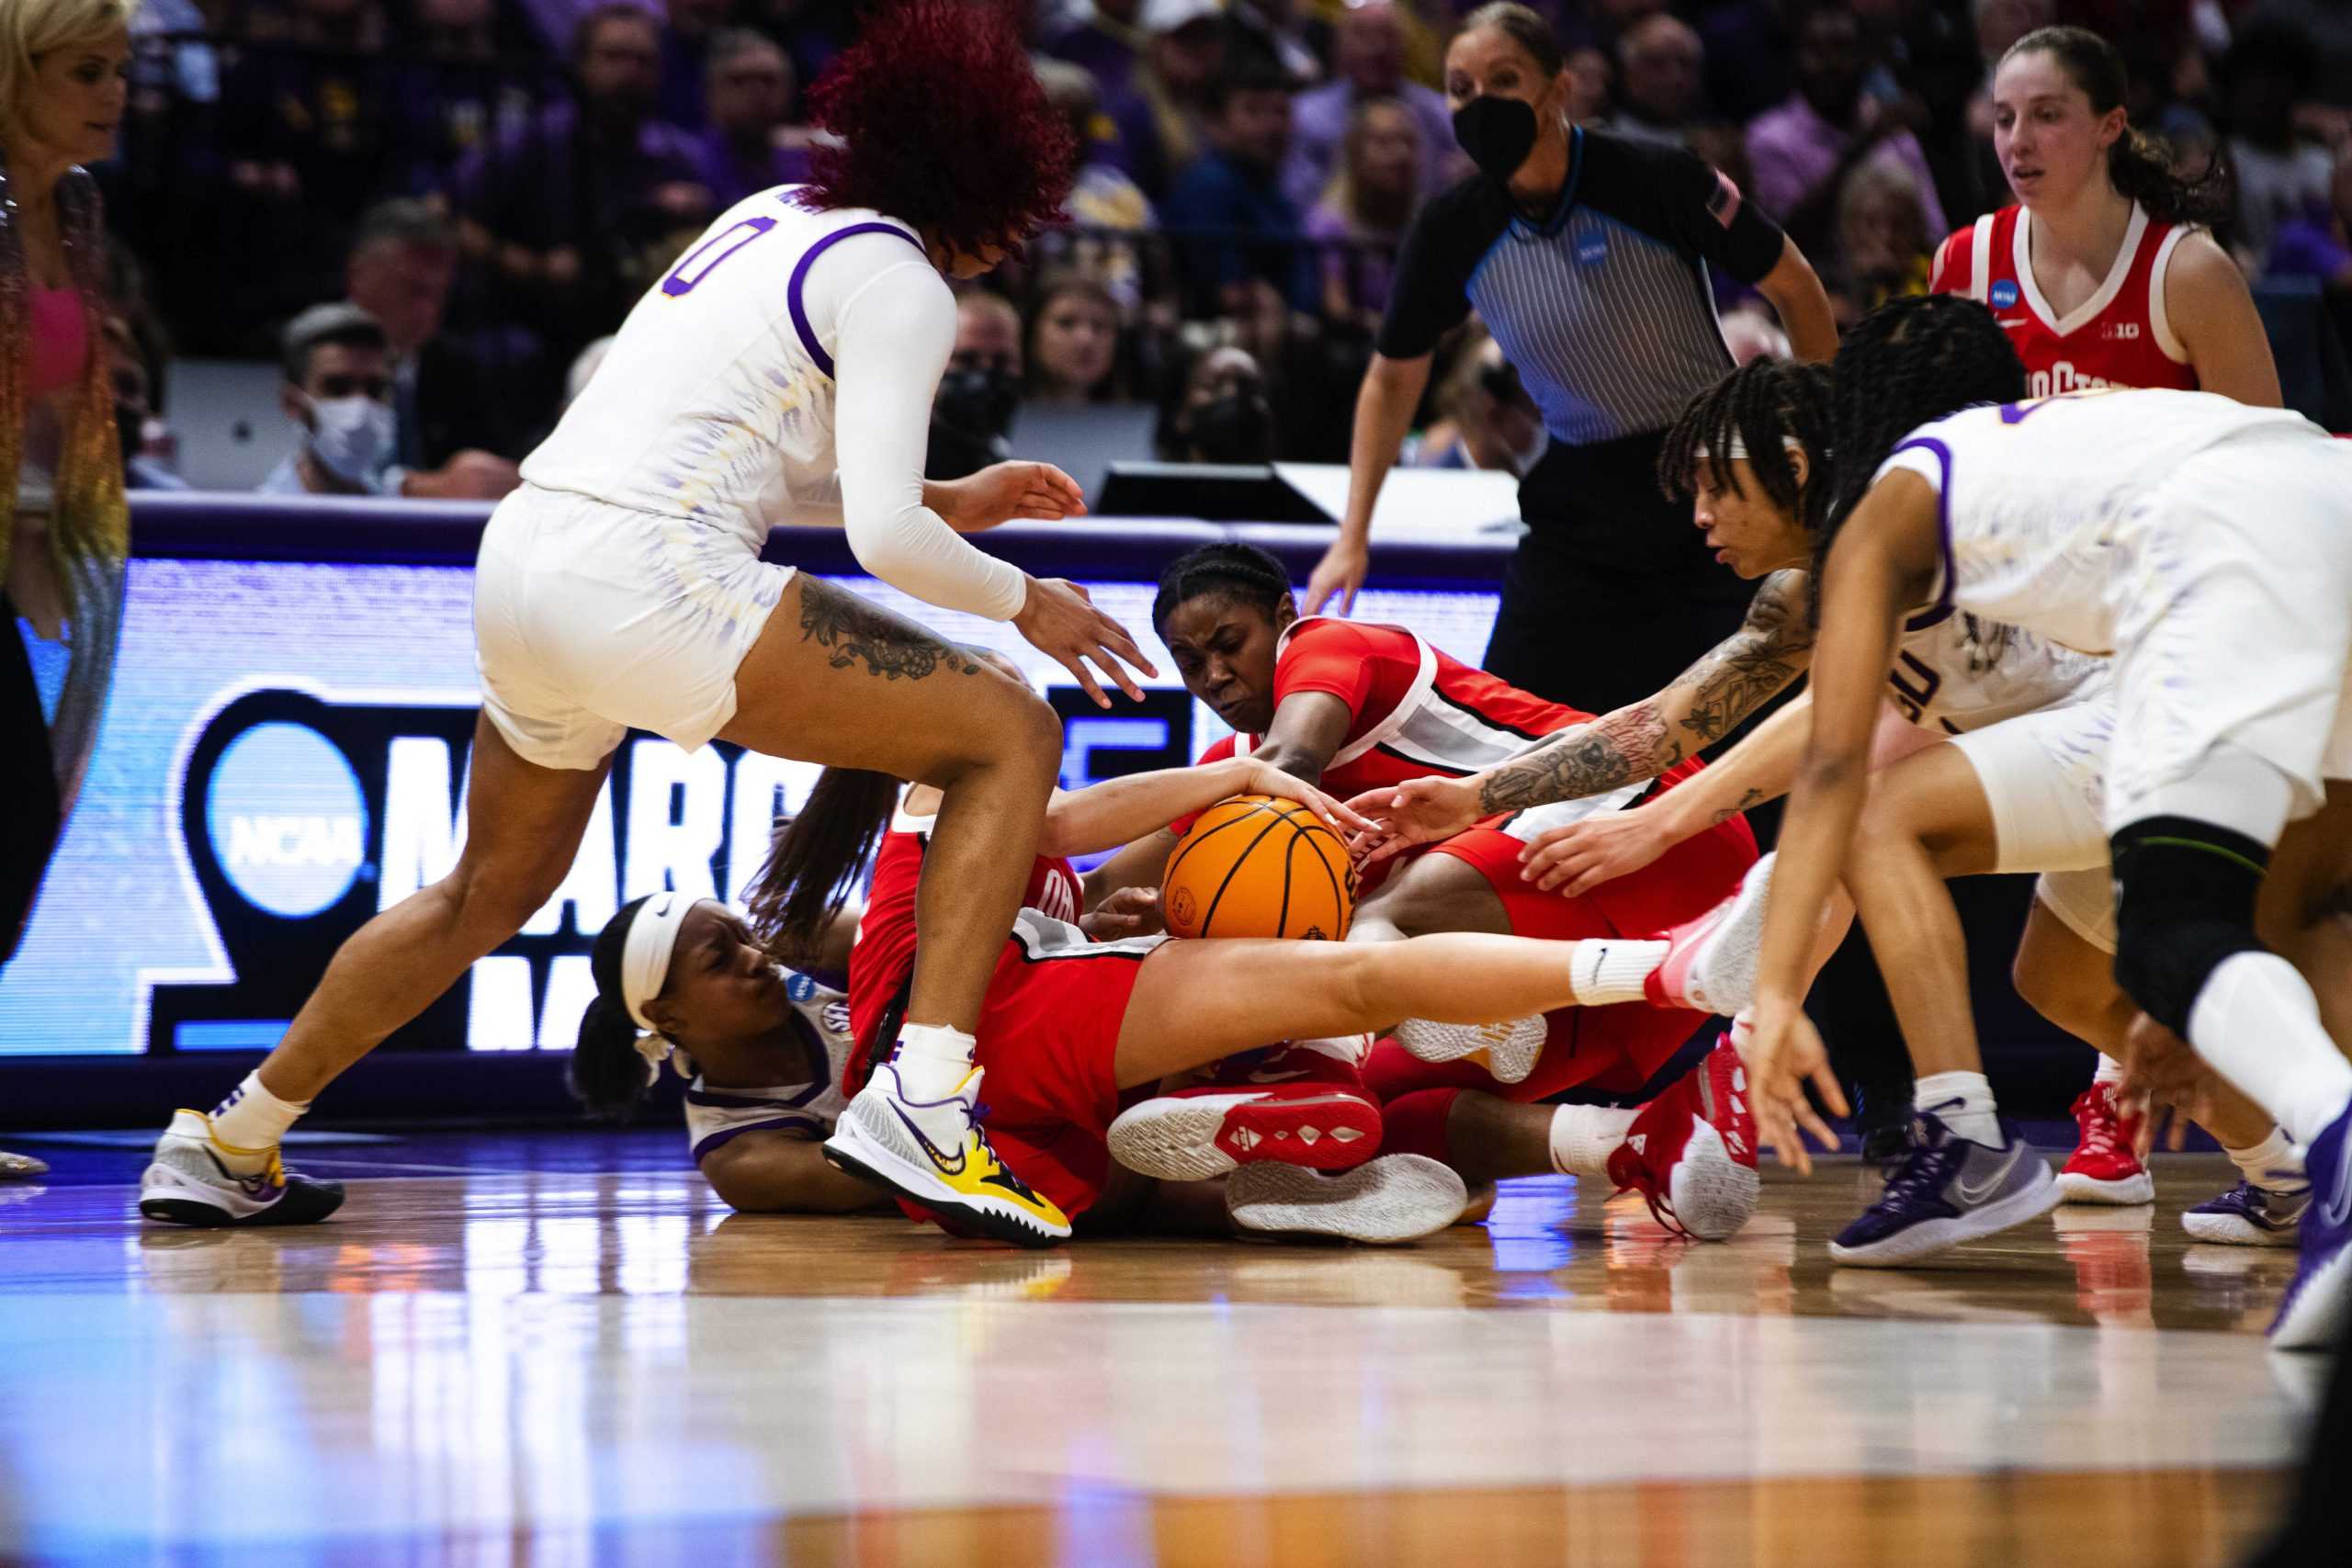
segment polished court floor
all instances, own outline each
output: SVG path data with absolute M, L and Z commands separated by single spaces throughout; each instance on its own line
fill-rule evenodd
M 2188 1245 L 2176 1216 L 2233 1177 L 2217 1156 L 2162 1158 L 2154 1210 L 2075 1210 L 1909 1272 L 1832 1269 L 1823 1247 L 1875 1181 L 1849 1161 L 1803 1181 L 1769 1170 L 1763 1213 L 1730 1245 L 1674 1240 L 1638 1203 L 1566 1179 L 1510 1185 L 1489 1223 L 1389 1252 L 1253 1242 L 1095 1241 L 1041 1255 L 951 1240 L 897 1220 L 731 1217 L 683 1163 L 675 1134 L 410 1142 L 313 1151 L 300 1163 L 353 1183 L 344 1213 L 310 1231 L 202 1233 L 146 1228 L 129 1215 L 130 1155 L 69 1171 L 45 1189 L 0 1187 L 0 1560 L 38 1562 L 1215 1564 L 2034 1564 L 2234 1562 L 2257 1542 L 2280 1503 L 2316 1368 L 2267 1353 L 2260 1333 L 2292 1268 L 2291 1255 Z

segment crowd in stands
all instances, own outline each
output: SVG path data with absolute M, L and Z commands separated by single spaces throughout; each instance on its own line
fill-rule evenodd
M 504 492 L 596 345 L 713 216 L 758 189 L 800 178 L 820 132 L 801 120 L 802 91 L 853 33 L 860 7 L 844 0 L 146 0 L 122 158 L 98 171 L 119 245 L 120 320 L 107 334 L 134 485 L 171 485 L 170 354 L 277 358 L 284 366 L 289 451 L 266 488 L 325 493 L 489 498 Z M 1007 0 L 1082 149 L 1067 223 L 974 288 L 940 403 L 933 460 L 951 473 L 1005 451 L 1023 402 L 1155 401 L 1170 458 L 1345 460 L 1351 400 L 1390 289 L 1395 250 L 1420 203 L 1471 170 L 1453 141 L 1438 62 L 1453 17 L 1440 0 Z M 2316 292 L 2352 345 L 2352 6 L 2306 0 L 1538 0 L 1566 42 L 1579 124 L 1690 148 L 1722 170 L 1805 250 L 1847 320 L 1891 296 L 1922 291 L 1940 238 L 2010 198 L 1991 152 L 1987 67 L 2024 31 L 2059 20 L 2094 27 L 2120 45 L 2132 69 L 2130 117 L 2188 164 L 2227 164 L 2236 212 L 2218 235 L 2254 281 Z M 1539 436 L 1509 370 L 1474 326 L 1441 357 L 1416 460 L 1508 468 Z M 1716 280 L 1736 353 L 1770 352 L 1781 342 L 1760 299 Z

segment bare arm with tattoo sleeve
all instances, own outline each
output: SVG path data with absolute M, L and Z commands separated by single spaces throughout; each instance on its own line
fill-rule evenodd
M 1655 694 L 1543 739 L 1515 759 L 1460 780 L 1425 780 L 1363 795 L 1349 804 L 1381 826 L 1387 837 L 1366 842 L 1375 852 L 1449 837 L 1484 817 L 1597 794 L 1656 777 L 1724 737 L 1804 671 L 1812 655 L 1812 635 L 1804 609 L 1805 574 L 1791 569 L 1771 574 L 1759 590 L 1741 627 Z

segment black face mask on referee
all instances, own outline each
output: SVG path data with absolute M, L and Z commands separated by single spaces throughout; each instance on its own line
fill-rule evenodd
M 1539 130 L 1535 108 L 1523 99 L 1481 94 L 1454 110 L 1452 122 L 1457 142 L 1483 173 L 1498 183 L 1507 182 L 1533 150 Z

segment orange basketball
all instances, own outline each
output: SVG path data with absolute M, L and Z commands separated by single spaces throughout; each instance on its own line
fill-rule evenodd
M 1179 937 L 1243 937 L 1338 941 L 1347 933 L 1355 897 L 1354 870 L 1343 841 L 1304 804 L 1252 794 L 1228 798 L 1203 813 L 1169 859 L 1161 888 L 1166 929 Z

